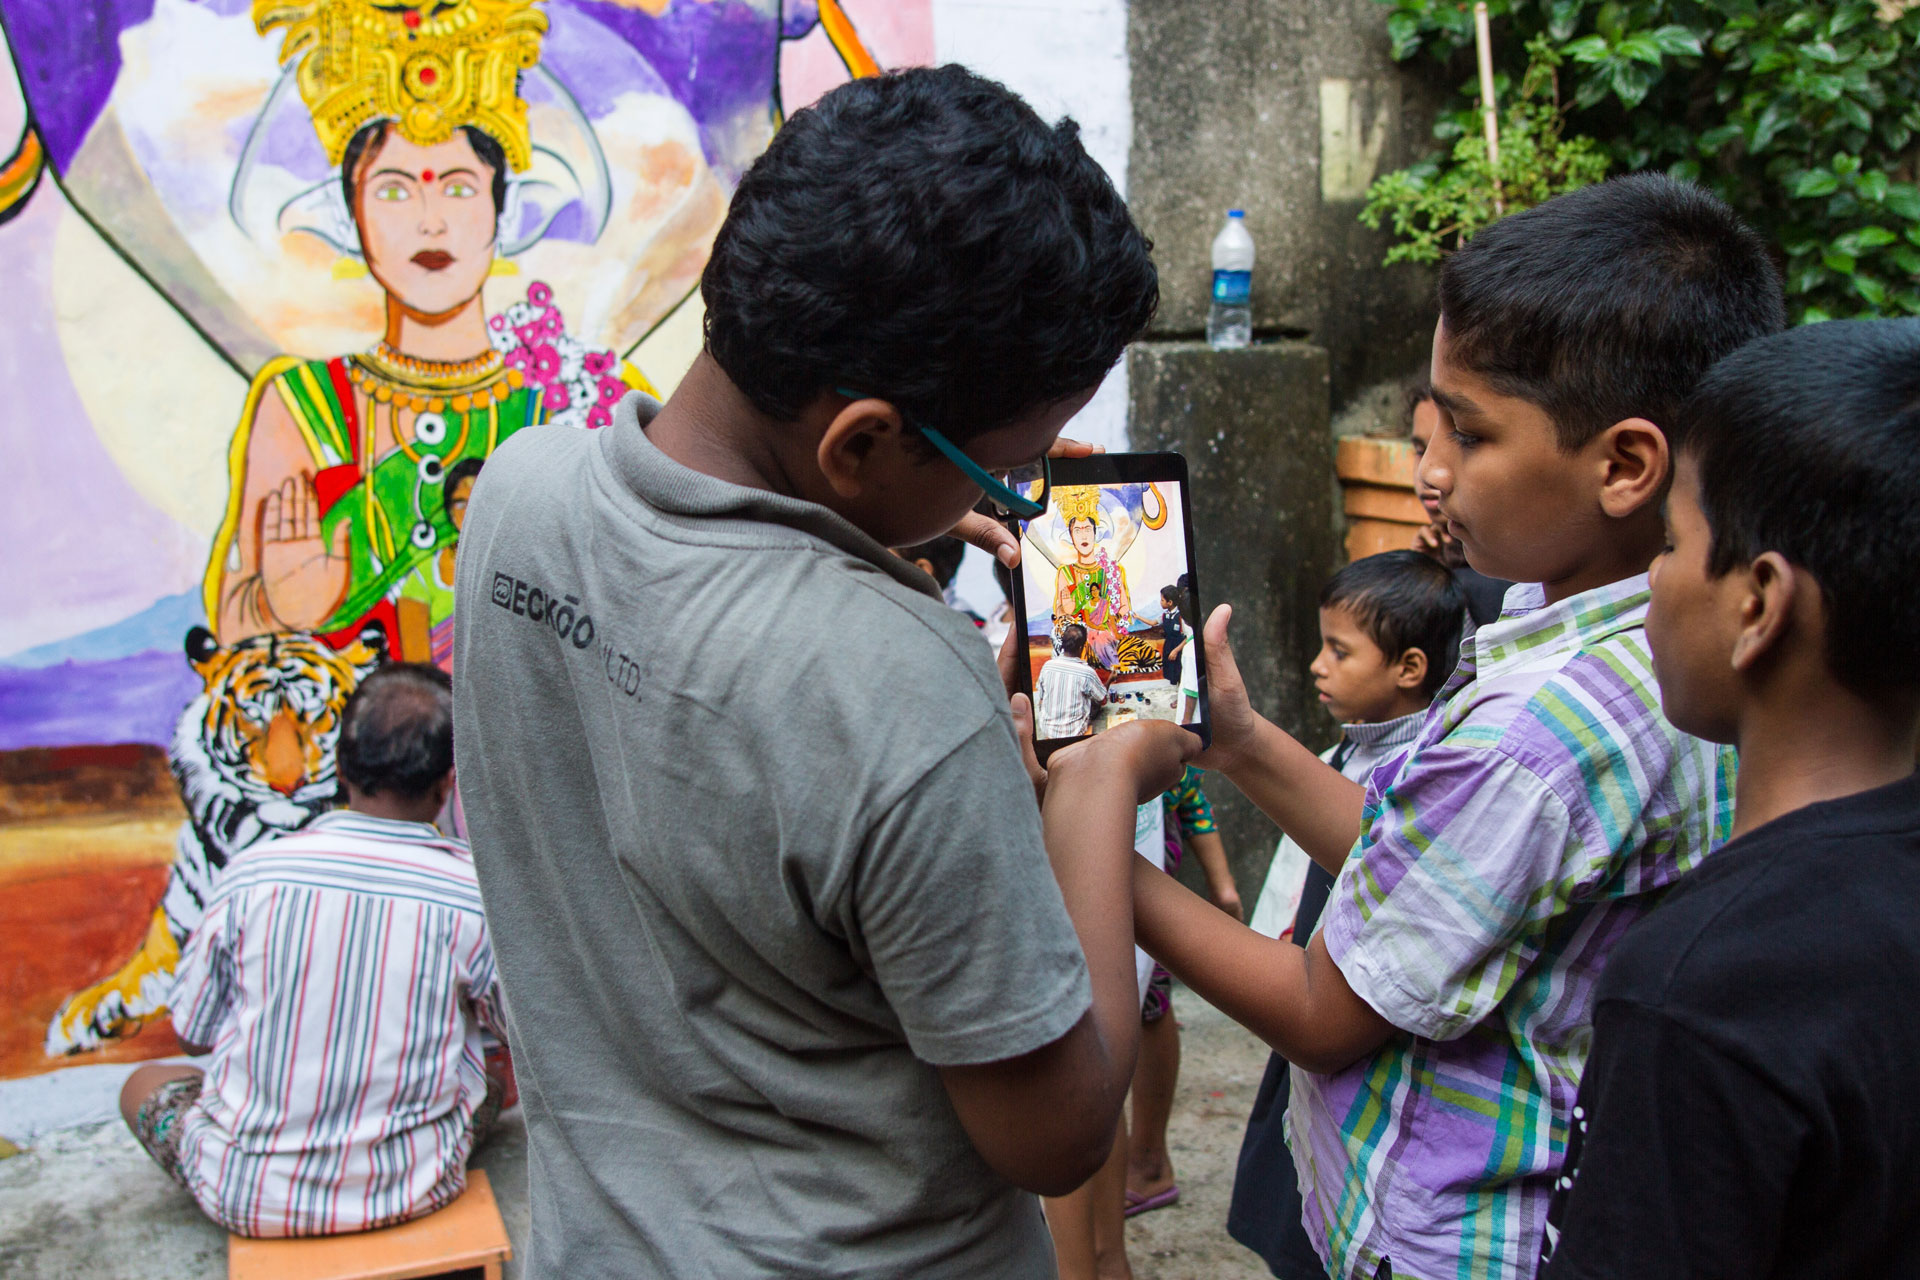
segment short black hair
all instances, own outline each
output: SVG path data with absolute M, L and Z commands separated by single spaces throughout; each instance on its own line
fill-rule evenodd
M 932 575 L 939 586 L 944 589 L 952 582 L 964 557 L 966 545 L 961 539 L 947 534 L 929 541 L 899 549 L 899 554 L 908 561 L 927 560 L 932 567 Z
M 1049 127 L 1018 95 L 957 65 L 855 79 L 790 117 L 738 185 L 702 278 L 706 351 L 757 409 L 779 421 L 791 421 L 820 393 L 845 388 L 885 398 L 911 420 L 963 441 L 1097 386 L 1152 316 L 1159 296 L 1149 245 L 1108 176 L 1088 154 L 1071 119 Z
M 358 182 L 358 171 L 362 160 L 368 152 L 377 150 L 385 141 L 393 123 L 391 119 L 382 118 L 370 122 L 354 133 L 343 154 L 340 174 L 344 198 L 349 215 L 353 214 Z M 497 219 L 504 210 L 508 178 L 508 164 L 503 146 L 491 136 L 475 126 L 467 125 L 461 127 L 477 158 L 491 169 L 491 192 Z
M 1765 241 L 1721 200 L 1701 187 L 1658 174 L 1641 172 L 1564 194 L 1485 228 L 1442 265 L 1438 302 L 1452 361 L 1484 378 L 1499 392 L 1539 405 L 1552 419 L 1560 449 L 1573 453 L 1614 423 L 1633 417 L 1651 420 L 1672 438 L 1686 399 L 1711 365 L 1753 339 L 1783 329 L 1786 317 L 1781 279 Z
M 435 666 L 416 663 L 386 663 L 362 679 L 343 709 L 336 749 L 336 770 L 341 779 L 367 795 L 389 793 L 409 800 L 424 797 L 453 769 L 452 698 L 450 676 Z
M 1431 698 L 1456 668 L 1466 613 L 1466 600 L 1449 569 L 1427 555 L 1407 549 L 1382 553 L 1356 560 L 1336 572 L 1322 588 L 1319 607 L 1345 609 L 1391 661 L 1411 649 L 1420 649 L 1429 663 L 1421 692 Z
M 1087 629 L 1080 623 L 1069 623 L 1061 630 L 1060 641 L 1061 651 L 1072 657 L 1079 657 L 1083 654 L 1088 638 Z
M 1689 403 L 1683 451 L 1698 464 L 1702 509 L 1711 532 L 1709 570 L 1717 577 L 1772 550 L 1818 581 L 1826 609 L 1827 664 L 1837 681 L 1858 695 L 1920 685 L 1913 659 L 1920 650 L 1920 595 L 1915 572 L 1920 556 L 1920 318 L 1832 322 L 1805 326 L 1755 342 L 1713 367 Z

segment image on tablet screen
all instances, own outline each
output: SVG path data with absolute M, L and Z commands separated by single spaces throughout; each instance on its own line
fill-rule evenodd
M 1135 718 L 1194 723 L 1201 719 L 1187 598 L 1180 587 L 1189 562 L 1179 485 L 1170 483 L 1115 483 L 1055 487 L 1041 516 L 1023 523 L 1022 575 L 1038 739 L 1082 738 Z

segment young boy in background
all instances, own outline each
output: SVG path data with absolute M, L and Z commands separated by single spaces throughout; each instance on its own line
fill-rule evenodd
M 1624 938 L 1598 988 L 1592 1057 L 1580 1087 L 1564 1175 L 1550 1212 L 1548 1278 L 1920 1276 L 1920 1098 L 1920 781 L 1913 770 L 1920 719 L 1920 598 L 1914 570 L 1920 552 L 1920 320 L 1815 324 L 1751 344 L 1709 374 L 1687 414 L 1668 511 L 1669 548 L 1655 565 L 1647 630 L 1666 714 L 1680 728 L 1740 750 L 1732 840 Z
M 1369 556 L 1343 567 L 1322 587 L 1319 612 L 1322 646 L 1310 668 L 1323 704 L 1341 727 L 1341 742 L 1320 756 L 1343 775 L 1363 785 L 1372 772 L 1412 745 L 1435 694 L 1456 667 L 1467 605 L 1454 576 L 1437 560 L 1410 549 Z M 1285 1280 L 1323 1280 L 1326 1272 L 1301 1226 L 1301 1202 L 1295 1170 L 1286 1149 L 1283 1121 L 1288 1099 L 1288 1063 L 1274 1053 L 1259 1088 L 1239 1156 L 1227 1227 L 1234 1239 L 1263 1256 L 1273 1274 Z M 1256 932 L 1304 947 L 1312 935 L 1334 880 L 1289 838 L 1283 838 L 1256 906 L 1252 926 Z
M 1467 603 L 1452 574 L 1437 560 L 1416 551 L 1394 551 L 1363 558 L 1338 570 L 1324 585 L 1319 598 L 1319 623 L 1322 645 L 1309 668 L 1321 703 L 1341 728 L 1341 741 L 1320 756 L 1336 770 L 1363 785 L 1373 769 L 1412 742 L 1431 702 L 1457 663 Z M 1250 927 L 1270 938 L 1292 937 L 1304 946 L 1333 882 L 1290 838 L 1282 837 L 1255 907 Z M 1306 918 L 1306 928 L 1295 928 L 1296 915 Z
M 1415 493 L 1431 522 L 1416 532 L 1413 549 L 1436 559 L 1450 571 L 1465 598 L 1470 618 L 1475 627 L 1497 621 L 1502 611 L 1505 593 L 1513 583 L 1481 574 L 1468 564 L 1460 544 L 1447 532 L 1446 521 L 1439 516 L 1439 492 L 1420 479 L 1418 465 L 1439 428 L 1440 410 L 1433 398 L 1432 387 L 1424 373 L 1406 391 L 1406 424 L 1416 464 Z
M 1442 265 L 1431 377 L 1442 420 L 1420 468 L 1471 565 L 1514 582 L 1503 618 L 1474 634 L 1407 756 L 1360 787 L 1252 710 L 1225 637 L 1229 609 L 1217 610 L 1206 638 L 1213 686 L 1213 745 L 1202 764 L 1223 771 L 1337 880 L 1320 929 L 1304 950 L 1242 929 L 1167 877 L 1135 863 L 1135 924 L 1143 945 L 1204 998 L 1252 1028 L 1293 1064 L 1287 1131 L 1304 1195 L 1306 1232 L 1335 1277 L 1516 1280 L 1534 1269 L 1591 1031 L 1592 988 L 1621 932 L 1726 833 L 1733 754 L 1679 733 L 1661 717 L 1644 636 L 1648 567 L 1664 543 L 1659 507 L 1671 474 L 1664 430 L 1713 360 L 1785 324 L 1781 286 L 1765 243 L 1713 195 L 1663 176 L 1633 175 L 1564 195 L 1488 227 Z

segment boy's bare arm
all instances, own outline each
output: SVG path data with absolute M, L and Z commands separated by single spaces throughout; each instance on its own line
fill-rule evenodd
M 1222 773 L 1266 813 L 1320 866 L 1336 876 L 1359 837 L 1365 792 L 1276 725 L 1254 711 L 1226 634 L 1232 606 L 1223 604 L 1213 611 L 1204 628 L 1213 745 L 1196 761 L 1204 768 Z
M 944 1085 L 969 1138 L 988 1164 L 1015 1184 L 1047 1196 L 1070 1192 L 1098 1170 L 1109 1153 L 1138 1048 L 1139 1006 L 1135 980 L 1129 863 L 1134 857 L 1134 807 L 1176 783 L 1198 740 L 1171 723 L 1141 721 L 1121 726 L 1054 756 L 1047 774 L 1043 820 L 1050 861 L 1088 964 L 1093 1007 L 1064 1037 L 1034 1052 L 1004 1062 L 940 1068 Z
M 1270 940 L 1233 920 L 1142 858 L 1135 858 L 1132 873 L 1135 926 L 1141 946 L 1196 993 L 1265 1040 L 1277 1053 L 1307 1070 L 1325 1073 L 1341 1070 L 1385 1043 L 1396 1030 L 1350 988 L 1317 935 L 1305 950 L 1288 941 Z

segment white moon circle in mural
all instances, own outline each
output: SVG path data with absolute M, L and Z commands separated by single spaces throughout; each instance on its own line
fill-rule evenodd
M 434 455 L 424 455 L 418 460 L 417 469 L 420 480 L 426 485 L 438 485 L 443 478 L 445 471 L 443 461 Z
M 422 411 L 416 415 L 413 424 L 413 435 L 418 442 L 430 445 L 439 445 L 445 441 L 447 433 L 446 419 L 440 414 L 428 411 Z
M 437 540 L 435 532 L 431 524 L 425 521 L 420 521 L 413 526 L 410 537 L 414 545 L 422 549 L 431 548 Z

